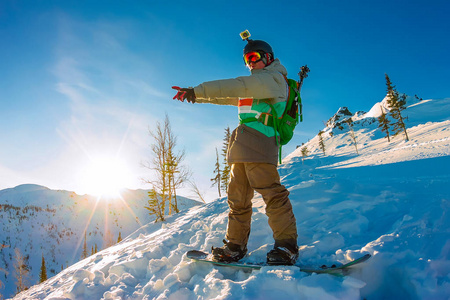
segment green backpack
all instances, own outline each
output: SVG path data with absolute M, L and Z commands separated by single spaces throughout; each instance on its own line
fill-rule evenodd
M 280 137 L 279 143 L 282 145 L 285 145 L 292 139 L 296 125 L 303 120 L 302 111 L 302 106 L 299 88 L 299 83 L 292 79 L 285 78 L 289 87 L 288 99 L 287 100 L 286 107 L 281 117 L 277 117 L 274 107 L 270 104 L 273 119 L 272 123 L 275 130 L 275 135 Z
M 281 117 L 277 117 L 275 108 L 270 104 L 271 110 L 273 112 L 272 117 L 273 121 L 270 122 L 275 131 L 275 137 L 279 136 L 279 140 L 276 138 L 278 146 L 280 146 L 279 153 L 279 160 L 281 164 L 281 146 L 287 144 L 293 137 L 295 128 L 298 123 L 303 121 L 302 106 L 300 91 L 304 79 L 308 76 L 309 69 L 306 65 L 300 68 L 302 70 L 298 73 L 301 80 L 297 81 L 289 79 L 283 75 L 288 85 L 289 89 L 288 97 L 286 107 Z
M 279 161 L 281 164 L 281 146 L 287 144 L 292 139 L 296 125 L 303 120 L 302 111 L 302 106 L 300 94 L 300 90 L 304 79 L 308 76 L 309 69 L 306 64 L 305 66 L 301 67 L 301 70 L 298 74 L 301 80 L 297 81 L 290 79 L 283 75 L 289 87 L 287 101 L 285 109 L 283 113 L 280 117 L 276 114 L 276 111 L 272 104 L 268 103 L 271 109 L 272 114 L 272 118 L 267 119 L 261 115 L 258 119 L 253 117 L 241 121 L 242 124 L 258 121 L 266 125 L 274 128 L 276 140 L 279 147 Z

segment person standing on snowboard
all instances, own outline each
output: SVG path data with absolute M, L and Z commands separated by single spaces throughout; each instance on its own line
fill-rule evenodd
M 181 101 L 186 100 L 191 103 L 206 103 L 238 106 L 240 125 L 232 132 L 227 153 L 227 160 L 231 167 L 228 191 L 229 216 L 226 237 L 223 247 L 212 247 L 212 253 L 215 260 L 219 261 L 234 262 L 243 258 L 247 252 L 247 244 L 250 233 L 252 210 L 252 199 L 255 191 L 261 194 L 265 202 L 269 225 L 272 229 L 275 242 L 274 247 L 267 255 L 267 264 L 294 264 L 298 257 L 297 234 L 296 221 L 289 198 L 289 192 L 280 182 L 280 178 L 277 168 L 279 148 L 277 144 L 275 132 L 269 121 L 272 117 L 271 110 L 269 103 L 274 107 L 277 116 L 281 116 L 284 111 L 288 95 L 288 88 L 286 80 L 287 72 L 284 66 L 275 58 L 271 47 L 267 42 L 260 40 L 251 40 L 247 38 L 247 44 L 244 49 L 244 61 L 250 70 L 252 75 L 228 79 L 205 82 L 193 88 L 171 87 L 178 91 L 174 98 Z

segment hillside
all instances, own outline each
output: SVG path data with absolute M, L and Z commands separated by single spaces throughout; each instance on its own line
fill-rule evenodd
M 121 199 L 106 199 L 85 195 L 78 195 L 74 192 L 59 190 L 51 190 L 42 186 L 30 184 L 26 184 L 0 191 L 0 219 L 2 223 L 2 230 L 0 234 L 0 242 L 7 247 L 0 251 L 0 267 L 7 271 L 7 275 L 1 274 L 1 280 L 6 286 L 0 290 L 0 294 L 7 296 L 11 295 L 15 290 L 14 266 L 15 258 L 15 249 L 19 249 L 22 255 L 28 258 L 31 276 L 27 279 L 29 286 L 39 282 L 39 273 L 41 266 L 41 255 L 45 258 L 48 277 L 55 275 L 65 268 L 80 260 L 84 241 L 84 234 L 86 230 L 87 249 L 90 255 L 95 248 L 100 250 L 116 243 L 120 234 L 122 239 L 142 226 L 154 220 L 154 216 L 149 216 L 148 211 L 145 207 L 148 198 L 146 190 L 124 190 Z M 189 208 L 200 203 L 183 197 L 179 197 L 179 206 L 181 210 Z
M 225 198 L 195 207 L 170 218 L 164 223 L 150 223 L 142 227 L 119 243 L 69 267 L 47 281 L 20 294 L 15 299 L 300 299 L 448 299 L 450 292 L 450 228 L 450 99 L 441 99 L 417 101 L 410 99 L 409 108 L 403 113 L 408 116 L 407 126 L 410 140 L 406 143 L 401 135 L 394 137 L 389 144 L 375 122 L 381 101 L 366 113 L 359 112 L 354 115 L 354 127 L 359 147 L 358 156 L 350 139 L 348 129 L 335 126 L 337 118 L 330 121 L 324 131 L 323 137 L 326 148 L 326 156 L 318 146 L 318 136 L 303 146 L 309 148 L 309 156 L 302 157 L 300 147 L 285 159 L 279 169 L 282 181 L 289 190 L 297 221 L 301 251 L 298 266 L 314 266 L 338 262 L 343 263 L 364 253 L 372 253 L 372 258 L 345 278 L 328 275 L 308 275 L 296 267 L 265 267 L 258 271 L 246 272 L 224 267 L 216 267 L 190 261 L 185 257 L 185 252 L 192 249 L 208 250 L 213 246 L 220 246 L 226 230 L 228 206 Z M 249 262 L 262 262 L 273 244 L 261 196 L 254 197 L 252 230 L 248 246 L 249 254 L 243 260 Z

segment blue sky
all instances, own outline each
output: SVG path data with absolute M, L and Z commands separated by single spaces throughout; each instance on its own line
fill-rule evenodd
M 285 155 L 294 150 L 296 146 L 314 137 L 326 121 L 342 106 L 347 106 L 353 112 L 369 109 L 384 97 L 386 91 L 384 73 L 388 74 L 400 92 L 428 99 L 449 97 L 450 41 L 448 37 L 450 6 L 449 1 L 258 1 L 254 2 L 226 1 L 155 1 L 17 1 L 2 0 L 0 8 L 0 189 L 24 183 L 37 183 L 56 189 L 74 190 L 80 193 L 89 192 L 86 173 L 92 163 L 100 160 L 116 159 L 126 166 L 124 185 L 133 188 L 148 188 L 140 179 L 149 177 L 149 171 L 141 167 L 141 161 L 151 160 L 148 131 L 168 113 L 180 149 L 186 149 L 186 160 L 200 189 L 211 193 L 209 180 L 213 175 L 216 147 L 221 148 L 225 127 L 234 128 L 237 124 L 237 108 L 218 106 L 181 103 L 173 100 L 172 85 L 187 87 L 206 81 L 241 76 L 249 73 L 242 60 L 242 50 L 245 45 L 238 33 L 248 28 L 254 39 L 262 39 L 272 44 L 275 54 L 286 67 L 291 78 L 296 78 L 300 66 L 308 64 L 311 71 L 303 86 L 304 122 L 297 127 L 294 139 L 284 150 Z

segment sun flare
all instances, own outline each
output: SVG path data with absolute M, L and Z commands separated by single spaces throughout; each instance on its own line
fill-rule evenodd
M 120 192 L 129 184 L 131 176 L 127 165 L 122 161 L 112 158 L 100 158 L 92 161 L 84 170 L 82 177 L 82 183 L 87 193 L 98 197 L 111 198 L 116 198 L 120 197 Z

